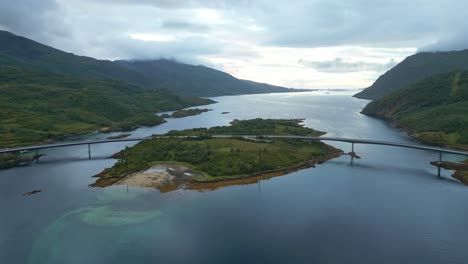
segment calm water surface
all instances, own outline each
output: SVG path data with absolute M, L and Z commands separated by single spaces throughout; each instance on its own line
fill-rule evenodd
M 0 171 L 0 263 L 468 263 L 468 204 L 468 188 L 449 178 L 450 172 L 444 172 L 445 180 L 436 179 L 436 170 L 428 163 L 437 159 L 437 154 L 423 151 L 375 146 L 357 145 L 355 151 L 364 158 L 350 165 L 348 157 L 341 157 L 318 166 L 254 184 L 228 187 L 212 191 L 176 191 L 162 194 L 157 190 L 133 187 L 119 186 L 102 189 L 87 187 L 94 181 L 91 177 L 105 168 L 113 165 L 115 161 L 106 157 L 131 143 L 95 145 L 91 148 L 95 159 L 87 160 L 87 147 L 73 147 L 44 151 L 48 155 L 38 164 Z M 406 135 L 380 121 L 358 114 L 367 101 L 352 98 L 349 94 L 322 94 L 309 93 L 236 96 L 215 98 L 219 103 L 209 106 L 214 110 L 198 116 L 170 120 L 163 125 L 135 130 L 132 136 L 146 136 L 171 130 L 229 124 L 233 119 L 266 118 L 304 118 L 307 126 L 328 132 L 328 136 L 351 137 L 403 142 L 412 141 Z M 21 193 L 41 188 L 43 193 L 22 197 Z M 337 147 L 349 152 L 349 144 L 333 143 Z M 110 135 L 95 134 L 86 138 L 104 138 Z

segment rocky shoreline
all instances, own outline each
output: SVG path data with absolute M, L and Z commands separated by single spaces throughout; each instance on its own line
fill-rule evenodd
M 455 171 L 451 176 L 455 179 L 459 180 L 461 182 L 466 185 L 468 185 L 468 160 L 467 160 L 463 162 L 456 162 L 442 161 L 444 162 L 434 161 L 430 164 L 447 170 L 451 170 Z
M 25 156 L 20 156 L 16 154 L 0 154 L 0 169 L 7 169 L 27 164 L 34 161 L 38 161 L 41 157 L 45 155 L 46 154 L 37 154 Z
M 165 162 L 154 166 L 149 169 L 131 174 L 124 177 L 105 177 L 103 172 L 93 177 L 99 178 L 96 182 L 90 185 L 90 187 L 106 187 L 114 185 L 125 185 L 155 188 L 164 193 L 179 189 L 194 190 L 212 190 L 227 186 L 236 185 L 240 185 L 256 183 L 259 181 L 285 175 L 297 171 L 313 167 L 317 165 L 346 154 L 341 150 L 328 146 L 330 152 L 326 155 L 312 160 L 309 160 L 294 166 L 272 170 L 258 172 L 247 175 L 232 177 L 224 177 L 203 179 L 203 173 L 191 169 L 187 166 L 180 165 L 179 163 L 169 162 Z M 191 174 L 188 177 L 187 173 Z

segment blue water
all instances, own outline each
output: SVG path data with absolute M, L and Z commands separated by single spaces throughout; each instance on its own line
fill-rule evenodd
M 356 145 L 355 150 L 362 158 L 351 165 L 348 157 L 337 158 L 318 166 L 249 185 L 232 186 L 210 191 L 192 191 L 182 190 L 166 193 L 153 189 L 119 186 L 104 188 L 89 188 L 87 184 L 94 183 L 93 175 L 112 165 L 115 161 L 106 157 L 132 143 L 94 145 L 91 149 L 95 159 L 87 160 L 87 147 L 73 147 L 44 151 L 48 155 L 38 164 L 0 171 L 0 263 L 462 263 L 468 263 L 468 232 L 465 227 L 468 220 L 468 188 L 450 178 L 451 171 L 443 171 L 444 181 L 436 178 L 436 169 L 428 164 L 438 158 L 436 153 L 416 150 L 377 146 Z M 305 118 L 305 125 L 328 132 L 328 136 L 364 138 L 400 142 L 412 141 L 405 134 L 389 126 L 385 122 L 364 116 L 359 113 L 367 101 L 352 98 L 347 94 L 325 94 L 313 93 L 233 96 L 213 98 L 219 103 L 208 106 L 212 111 L 197 116 L 175 119 L 156 127 L 141 128 L 132 132 L 132 136 L 146 136 L 171 130 L 229 124 L 233 119 L 264 118 Z M 35 189 L 43 189 L 41 193 L 31 196 L 20 195 Z M 332 143 L 337 147 L 349 152 L 350 144 Z M 95 134 L 87 138 L 104 138 L 110 135 Z

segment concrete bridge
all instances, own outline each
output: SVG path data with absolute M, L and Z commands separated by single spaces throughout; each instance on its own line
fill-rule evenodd
M 267 139 L 273 139 L 277 138 L 282 139 L 294 139 L 316 141 L 324 141 L 345 142 L 351 144 L 351 153 L 354 153 L 354 144 L 365 144 L 387 146 L 413 149 L 429 151 L 439 153 L 438 177 L 440 177 L 441 166 L 440 165 L 443 160 L 443 154 L 450 154 L 468 157 L 468 151 L 459 150 L 435 147 L 419 145 L 373 140 L 348 138 L 328 137 L 316 137 L 284 135 L 211 135 L 212 138 L 231 138 L 240 137 L 249 139 L 253 139 L 259 137 Z M 1 149 L 0 154 L 13 153 L 24 151 L 36 151 L 37 154 L 39 150 L 45 149 L 58 148 L 72 146 L 88 145 L 88 158 L 92 159 L 91 150 L 91 145 L 100 144 L 105 144 L 121 142 L 137 142 L 149 139 L 188 138 L 197 138 L 197 136 L 153 136 L 151 137 L 144 137 L 100 140 L 80 141 L 38 145 L 5 149 Z M 351 163 L 353 163 L 354 155 L 351 155 Z

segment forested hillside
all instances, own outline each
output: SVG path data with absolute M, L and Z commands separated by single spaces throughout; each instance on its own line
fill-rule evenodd
M 464 50 L 462 51 L 438 52 L 425 52 L 416 54 L 408 57 L 393 68 L 381 76 L 368 88 L 355 95 L 355 97 L 363 99 L 368 99 L 372 100 L 381 98 L 386 95 L 392 92 L 434 75 L 456 71 L 464 71 L 468 70 L 468 50 Z
M 154 112 L 180 109 L 190 106 L 212 103 L 212 100 L 177 96 L 164 90 L 150 91 L 122 82 L 111 80 L 77 78 L 69 75 L 60 75 L 47 72 L 26 70 L 20 67 L 0 65 L 0 129 L 0 147 L 7 147 L 32 144 L 50 140 L 57 140 L 67 136 L 99 130 L 124 130 L 134 128 L 141 125 L 155 125 L 165 121 Z
M 418 139 L 429 143 L 453 146 L 453 147 L 468 148 L 468 71 L 437 75 L 426 79 L 394 92 L 382 98 L 369 103 L 361 113 L 387 119 L 393 121 L 395 124 L 408 130 L 411 135 Z

